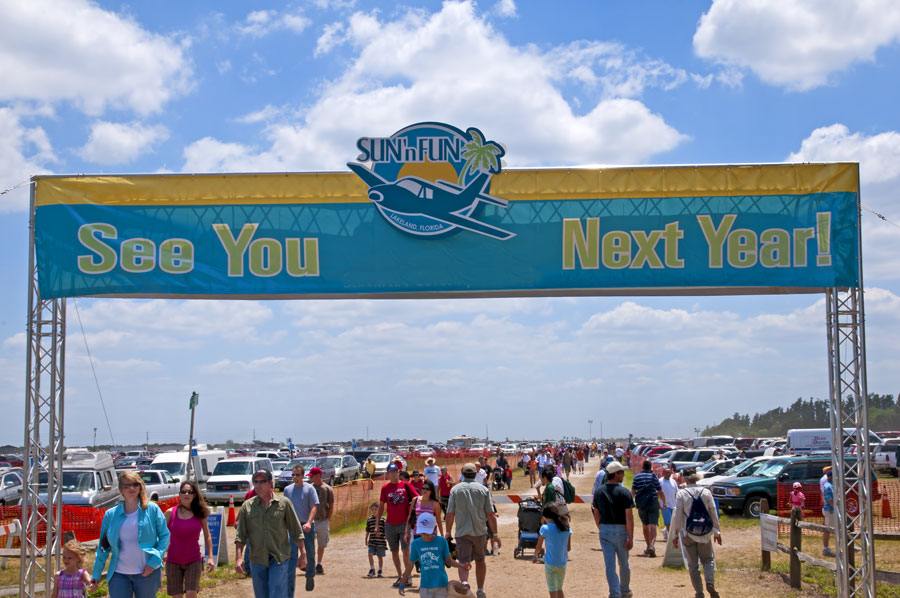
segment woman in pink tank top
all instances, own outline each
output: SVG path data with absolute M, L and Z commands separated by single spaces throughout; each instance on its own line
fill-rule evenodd
M 208 559 L 207 567 L 210 572 L 216 567 L 212 556 L 212 542 L 206 519 L 210 511 L 206 504 L 195 483 L 191 481 L 181 482 L 179 490 L 179 504 L 167 511 L 165 515 L 170 533 L 170 541 L 166 559 L 167 594 L 177 598 L 197 598 L 203 565 L 199 544 L 199 538 L 202 530 Z

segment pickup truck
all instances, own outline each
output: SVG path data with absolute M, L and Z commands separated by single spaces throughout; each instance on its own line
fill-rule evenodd
M 880 444 L 872 447 L 872 464 L 876 472 L 886 472 L 895 477 L 898 475 L 897 456 L 898 444 Z
M 156 502 L 173 497 L 178 496 L 179 488 L 179 484 L 167 471 L 161 470 L 146 470 L 138 472 L 146 487 L 146 494 L 149 499 Z

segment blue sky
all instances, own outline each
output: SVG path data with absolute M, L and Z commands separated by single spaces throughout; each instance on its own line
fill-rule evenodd
M 36 0 L 0 4 L 0 189 L 13 188 L 35 174 L 344 170 L 358 137 L 388 135 L 406 125 L 427 120 L 477 127 L 506 146 L 505 167 L 586 165 L 857 161 L 861 164 L 869 390 L 881 393 L 900 393 L 900 185 L 900 5 L 890 0 L 793 0 L 646 2 L 487 2 L 195 2 L 178 4 Z M 385 301 L 166 301 L 79 299 L 77 305 L 117 443 L 179 442 L 188 436 L 187 399 L 193 389 L 201 394 L 196 435 L 205 442 L 267 438 L 314 442 L 355 437 L 422 436 L 439 441 L 456 434 L 533 439 L 588 434 L 588 418 L 607 435 L 684 435 L 733 413 L 762 411 L 827 392 L 824 305 L 820 296 Z M 28 186 L 0 195 L 0 414 L 0 444 L 23 442 Z M 77 445 L 110 440 L 73 301 L 68 301 L 66 444 Z

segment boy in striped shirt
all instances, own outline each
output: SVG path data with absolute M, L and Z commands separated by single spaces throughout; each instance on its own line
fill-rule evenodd
M 381 526 L 377 526 L 376 514 L 379 506 L 379 502 L 373 502 L 369 508 L 370 515 L 367 520 L 366 529 L 365 544 L 368 550 L 368 559 L 370 567 L 367 577 L 371 578 L 376 576 L 374 565 L 374 557 L 378 556 L 378 564 L 377 577 L 382 578 L 383 559 L 386 553 L 386 541 L 384 531 L 384 519 Z

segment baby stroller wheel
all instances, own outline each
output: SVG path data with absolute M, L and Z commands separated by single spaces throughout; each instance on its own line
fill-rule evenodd
M 514 550 L 513 554 L 514 558 L 518 558 L 520 549 L 517 546 Z

